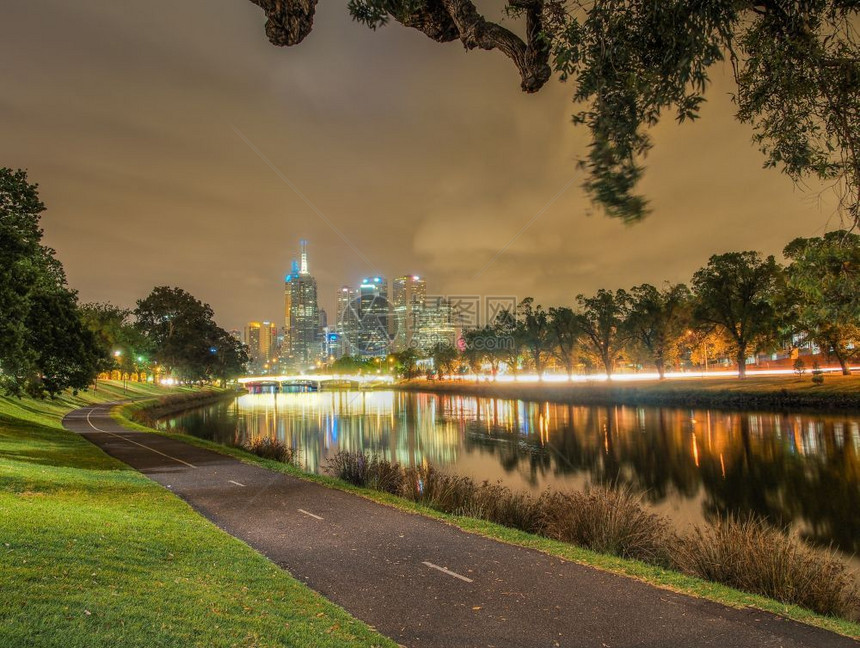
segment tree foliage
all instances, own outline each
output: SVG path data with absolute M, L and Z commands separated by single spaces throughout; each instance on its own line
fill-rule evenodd
M 529 358 L 538 377 L 541 381 L 547 358 L 550 354 L 552 341 L 549 323 L 549 314 L 539 305 L 534 305 L 533 298 L 527 297 L 521 301 L 518 307 L 518 334 L 521 340 L 522 346 Z
M 622 288 L 616 291 L 601 289 L 590 298 L 582 294 L 577 295 L 578 310 L 575 315 L 577 325 L 582 334 L 585 348 L 601 363 L 608 377 L 612 375 L 616 361 L 620 358 L 629 335 L 625 323 L 629 310 L 629 295 Z
M 789 243 L 784 250 L 784 256 L 791 261 L 786 271 L 789 299 L 798 328 L 825 352 L 837 359 L 845 375 L 850 374 L 849 362 L 860 354 L 860 236 L 843 231 L 834 231 L 817 238 L 798 238 Z
M 680 344 L 689 321 L 689 289 L 683 284 L 667 285 L 660 290 L 647 283 L 633 288 L 630 293 L 630 309 L 626 322 L 626 326 L 632 338 L 647 351 L 655 365 L 661 379 L 665 377 L 666 364 L 679 358 Z
M 746 251 L 711 256 L 707 266 L 694 273 L 693 288 L 696 300 L 694 313 L 698 321 L 718 328 L 726 334 L 732 343 L 740 377 L 745 377 L 747 358 L 767 345 L 776 335 L 777 315 L 773 300 L 780 292 L 780 268 L 772 256 L 762 259 L 758 252 Z
M 138 301 L 134 313 L 137 327 L 147 339 L 153 350 L 154 357 L 166 371 L 174 373 L 186 381 L 224 380 L 244 372 L 248 359 L 247 350 L 214 322 L 212 308 L 181 288 L 160 286 L 153 289 L 147 297 Z
M 86 388 L 96 374 L 102 358 L 94 336 L 80 321 L 76 294 L 67 287 L 62 265 L 55 259 L 53 250 L 41 244 L 42 232 L 38 223 L 45 208 L 38 196 L 38 186 L 28 182 L 26 171 L 0 168 L 0 382 L 7 392 L 18 395 L 26 393 L 39 397 L 47 395 L 53 396 L 67 388 L 78 389 Z
M 515 64 L 524 92 L 536 92 L 546 84 L 553 70 L 574 85 L 573 98 L 579 109 L 573 120 L 589 130 L 591 142 L 579 163 L 586 169 L 585 189 L 610 215 L 627 220 L 641 219 L 648 211 L 648 200 L 636 191 L 644 172 L 644 158 L 653 145 L 648 131 L 669 111 L 681 122 L 698 118 L 712 68 L 728 59 L 735 74 L 737 119 L 750 125 L 767 165 L 780 168 L 796 181 L 811 176 L 837 183 L 845 215 L 855 224 L 860 223 L 860 52 L 857 33 L 858 0 L 523 0 L 505 0 L 506 17 L 521 22 L 521 36 L 505 26 L 486 19 L 471 0 L 349 0 L 348 9 L 354 19 L 375 29 L 393 20 L 442 43 L 458 40 L 468 49 L 499 50 Z M 266 34 L 275 45 L 295 45 L 311 32 L 316 0 L 250 0 L 266 12 Z

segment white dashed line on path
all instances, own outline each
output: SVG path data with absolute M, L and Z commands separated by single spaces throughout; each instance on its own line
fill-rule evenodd
M 245 485 L 239 482 L 232 480 L 227 480 L 230 481 L 228 482 L 241 487 L 245 487 Z
M 102 433 L 110 435 L 151 451 L 172 460 L 183 464 L 191 468 L 196 468 L 198 467 L 185 461 L 169 455 L 144 444 L 139 443 L 121 435 L 101 429 L 94 425 L 90 419 L 90 415 L 96 410 L 92 408 L 86 417 L 87 423 L 95 430 Z
M 473 580 L 467 577 L 452 571 L 448 569 L 426 561 L 421 563 L 426 566 L 437 570 L 448 575 L 453 577 L 464 581 L 470 583 L 474 582 Z
M 318 520 L 323 520 L 323 518 L 322 517 L 309 512 L 303 509 L 297 509 L 300 513 Z

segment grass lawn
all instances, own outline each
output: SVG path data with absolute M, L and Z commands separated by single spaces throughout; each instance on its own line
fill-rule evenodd
M 644 563 L 598 553 L 572 545 L 474 518 L 443 513 L 418 503 L 371 489 L 357 487 L 329 476 L 306 473 L 296 466 L 261 458 L 246 451 L 187 435 L 154 430 L 132 420 L 133 413 L 145 407 L 145 402 L 114 409 L 114 418 L 129 428 L 157 433 L 234 457 L 244 461 L 358 495 L 401 510 L 434 518 L 458 527 L 466 531 L 512 544 L 538 550 L 557 557 L 630 577 L 669 590 L 707 599 L 733 607 L 752 607 L 778 614 L 791 619 L 860 639 L 860 622 L 818 614 L 795 605 L 786 604 L 761 596 L 740 591 L 724 585 Z
M 98 392 L 44 402 L 0 397 L 0 593 L 0 646 L 87 648 L 126 646 L 169 647 L 272 646 L 323 647 L 396 645 L 312 591 L 240 541 L 224 533 L 162 487 L 107 455 L 81 438 L 60 428 L 61 416 L 74 407 L 125 397 L 121 385 L 100 383 Z M 130 384 L 128 396 L 164 394 L 164 390 Z

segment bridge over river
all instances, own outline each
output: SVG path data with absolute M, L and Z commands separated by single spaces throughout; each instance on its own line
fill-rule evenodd
M 343 389 L 369 389 L 383 387 L 390 385 L 395 381 L 392 376 L 375 374 L 358 375 L 306 374 L 307 375 L 253 376 L 242 377 L 238 380 L 251 394 L 302 392 Z

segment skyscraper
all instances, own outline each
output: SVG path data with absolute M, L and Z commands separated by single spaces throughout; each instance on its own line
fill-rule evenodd
M 274 370 L 274 361 L 277 355 L 276 341 L 277 327 L 273 323 L 266 321 L 262 322 L 254 321 L 247 324 L 245 330 L 245 342 L 248 347 L 251 361 L 251 371 L 255 373 L 265 373 Z
M 425 308 L 426 292 L 426 282 L 415 274 L 396 278 L 393 283 L 392 305 L 393 309 L 393 350 L 402 351 L 413 345 L 418 330 L 420 315 Z
M 304 369 L 312 365 L 318 358 L 320 354 L 321 329 L 317 295 L 317 284 L 315 278 L 309 272 L 307 249 L 307 241 L 300 241 L 300 264 L 293 262 L 291 272 L 285 278 L 285 322 L 284 347 L 287 352 L 283 362 L 287 369 Z
M 341 335 L 344 352 L 364 358 L 384 357 L 390 349 L 388 286 L 386 279 L 381 276 L 364 278 L 358 289 L 354 291 L 345 286 L 339 291 L 337 304 L 338 310 L 338 328 Z

